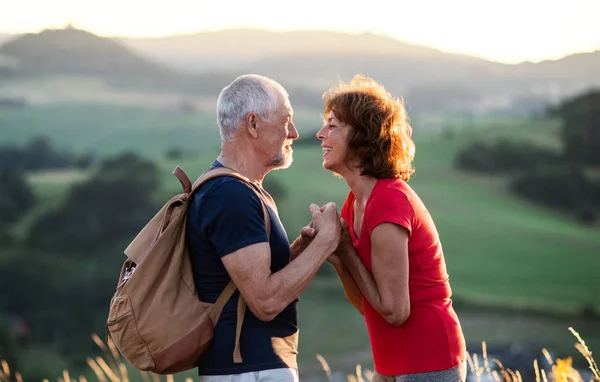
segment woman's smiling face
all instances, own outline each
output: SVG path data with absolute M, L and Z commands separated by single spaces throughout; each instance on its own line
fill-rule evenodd
M 351 126 L 344 123 L 338 120 L 333 111 L 330 111 L 325 117 L 325 125 L 317 132 L 317 138 L 322 141 L 323 157 L 323 168 L 341 175 L 341 173 L 348 169 L 347 156 L 348 149 L 347 146 L 348 136 L 350 132 Z

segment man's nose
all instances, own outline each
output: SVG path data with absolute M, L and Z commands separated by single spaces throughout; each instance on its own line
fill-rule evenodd
M 294 140 L 298 139 L 299 135 L 298 131 L 296 128 L 294 123 L 292 121 L 289 126 L 288 138 Z

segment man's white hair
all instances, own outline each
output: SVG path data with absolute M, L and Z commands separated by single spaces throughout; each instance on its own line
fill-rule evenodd
M 288 98 L 288 94 L 281 84 L 267 77 L 254 74 L 249 74 L 240 76 L 222 90 L 217 101 L 217 121 L 220 130 L 221 140 L 224 142 L 231 140 L 235 133 L 249 113 L 255 113 L 264 119 L 268 121 L 278 105 L 278 93 Z

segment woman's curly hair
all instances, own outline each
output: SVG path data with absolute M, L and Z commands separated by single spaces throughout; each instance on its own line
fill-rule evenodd
M 414 172 L 413 163 L 415 152 L 415 147 L 412 137 L 412 129 L 409 122 L 403 100 L 392 96 L 382 85 L 370 78 L 358 75 L 348 83 L 341 82 L 333 86 L 322 95 L 325 102 L 325 117 L 331 110 L 339 121 L 351 126 L 348 139 L 348 159 L 358 159 L 362 175 L 369 175 L 378 179 L 387 178 L 400 178 L 406 182 Z

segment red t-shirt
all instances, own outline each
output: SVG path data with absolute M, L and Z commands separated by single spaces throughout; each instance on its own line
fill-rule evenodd
M 409 290 L 411 309 L 409 318 L 400 327 L 393 327 L 363 298 L 366 323 L 370 339 L 376 372 L 389 376 L 437 371 L 453 368 L 465 360 L 466 354 L 465 340 L 456 314 L 452 306 L 450 285 L 439 237 L 432 218 L 421 200 L 408 184 L 399 179 L 379 179 L 372 191 L 366 205 L 361 233 L 358 240 L 354 231 L 354 216 L 353 209 L 355 197 L 351 191 L 342 208 L 341 215 L 348 223 L 354 246 L 365 266 L 371 271 L 371 233 L 377 225 L 386 222 L 394 223 L 406 228 L 410 233 L 408 245 L 409 259 Z

